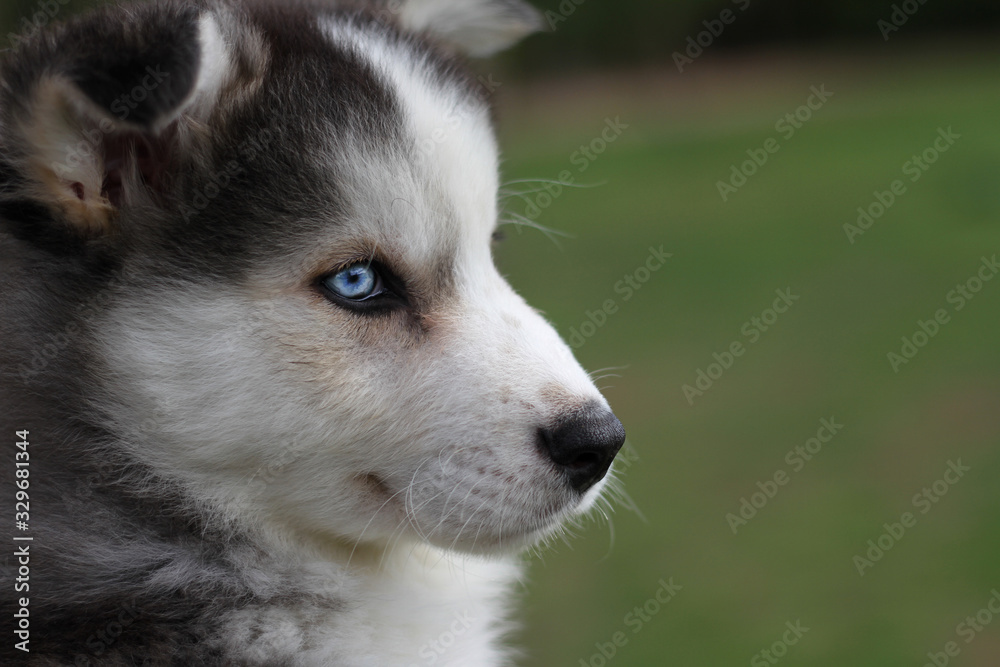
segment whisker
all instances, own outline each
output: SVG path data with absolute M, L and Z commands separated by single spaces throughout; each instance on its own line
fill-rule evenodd
M 588 374 L 592 380 L 600 373 L 605 373 L 609 371 L 627 370 L 630 366 L 620 366 L 618 367 L 607 367 L 599 369 L 592 371 Z M 604 377 L 608 377 L 611 375 L 605 375 Z M 616 375 L 615 375 L 615 377 L 621 377 Z
M 512 185 L 536 183 L 542 183 L 551 184 L 580 189 L 590 189 L 607 185 L 607 181 L 587 184 L 572 183 L 553 179 L 538 178 L 534 179 L 530 178 L 523 178 L 507 181 L 501 184 L 501 191 L 505 190 L 508 186 Z
M 508 211 L 506 215 L 513 216 L 509 219 L 505 218 L 500 220 L 500 225 L 506 225 L 511 224 L 515 225 L 518 232 L 524 227 L 535 229 L 543 233 L 559 250 L 564 250 L 556 237 L 560 236 L 566 238 L 574 238 L 573 235 L 546 227 L 522 215 Z

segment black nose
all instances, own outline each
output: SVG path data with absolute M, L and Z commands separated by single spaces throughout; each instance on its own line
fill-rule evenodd
M 601 407 L 588 407 L 559 423 L 553 429 L 540 429 L 541 449 L 566 475 L 570 485 L 579 492 L 585 492 L 605 476 L 626 438 L 624 427 L 612 412 Z

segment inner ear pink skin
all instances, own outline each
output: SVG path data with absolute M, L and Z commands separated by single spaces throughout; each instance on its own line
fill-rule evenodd
M 105 161 L 105 175 L 102 187 L 102 194 L 114 207 L 119 207 L 123 201 L 124 177 L 130 163 L 134 163 L 145 185 L 155 191 L 160 191 L 169 158 L 169 137 L 163 136 L 154 138 L 140 132 L 123 132 L 104 136 L 103 146 Z M 74 191 L 81 199 L 82 185 L 79 190 L 74 186 Z

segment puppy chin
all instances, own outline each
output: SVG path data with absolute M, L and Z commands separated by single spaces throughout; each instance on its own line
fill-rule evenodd
M 560 507 L 551 506 L 541 510 L 530 520 L 521 521 L 521 525 L 508 525 L 491 529 L 471 530 L 458 535 L 439 534 L 435 535 L 425 535 L 424 539 L 433 546 L 444 549 L 482 557 L 498 557 L 515 556 L 545 541 L 565 528 L 568 522 L 586 511 L 578 504 L 570 504 Z

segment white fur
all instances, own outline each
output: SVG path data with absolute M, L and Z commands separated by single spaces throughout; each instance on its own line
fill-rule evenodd
M 144 422 L 141 413 L 162 415 L 136 441 L 134 453 L 161 474 L 182 484 L 205 506 L 218 508 L 218 520 L 255 527 L 264 549 L 286 565 L 293 587 L 315 597 L 293 610 L 247 609 L 231 615 L 226 646 L 252 664 L 265 664 L 290 649 L 300 664 L 363 667 L 438 665 L 487 667 L 509 663 L 498 641 L 507 629 L 505 596 L 519 569 L 511 555 L 543 538 L 593 503 L 602 488 L 598 483 L 581 502 L 536 447 L 537 429 L 576 406 L 604 400 L 552 327 L 509 288 L 492 263 L 489 238 L 497 222 L 498 156 L 486 110 L 436 82 L 423 61 L 378 33 L 332 23 L 324 27 L 333 42 L 364 57 L 401 101 L 412 145 L 374 149 L 341 137 L 315 149 L 319 156 L 350 152 L 354 171 L 341 182 L 351 199 L 350 223 L 265 267 L 243 288 L 142 283 L 143 265 L 128 265 L 129 286 L 116 295 L 116 307 L 100 324 L 107 367 L 117 369 L 115 429 Z M 318 300 L 303 287 L 316 266 L 334 266 L 352 259 L 343 249 L 360 246 L 393 258 L 419 288 L 434 291 L 432 267 L 448 264 L 454 286 L 426 317 L 427 332 L 419 340 L 388 318 L 375 325 Z M 217 29 L 204 22 L 203 39 L 221 54 Z M 198 83 L 215 89 L 225 67 L 205 73 Z M 427 647 L 450 631 L 454 641 L 443 654 Z M 334 614 L 324 611 L 323 603 L 349 602 Z M 454 632 L 455 619 L 471 619 L 461 633 Z M 429 155 L 419 153 L 429 138 L 434 148 Z M 251 641 L 254 626 L 270 629 Z
M 181 108 L 185 114 L 199 120 L 204 120 L 217 104 L 221 93 L 231 78 L 233 69 L 229 48 L 222 35 L 217 19 L 211 13 L 204 13 L 199 22 L 199 38 L 201 49 L 201 64 L 198 77 L 189 102 Z

